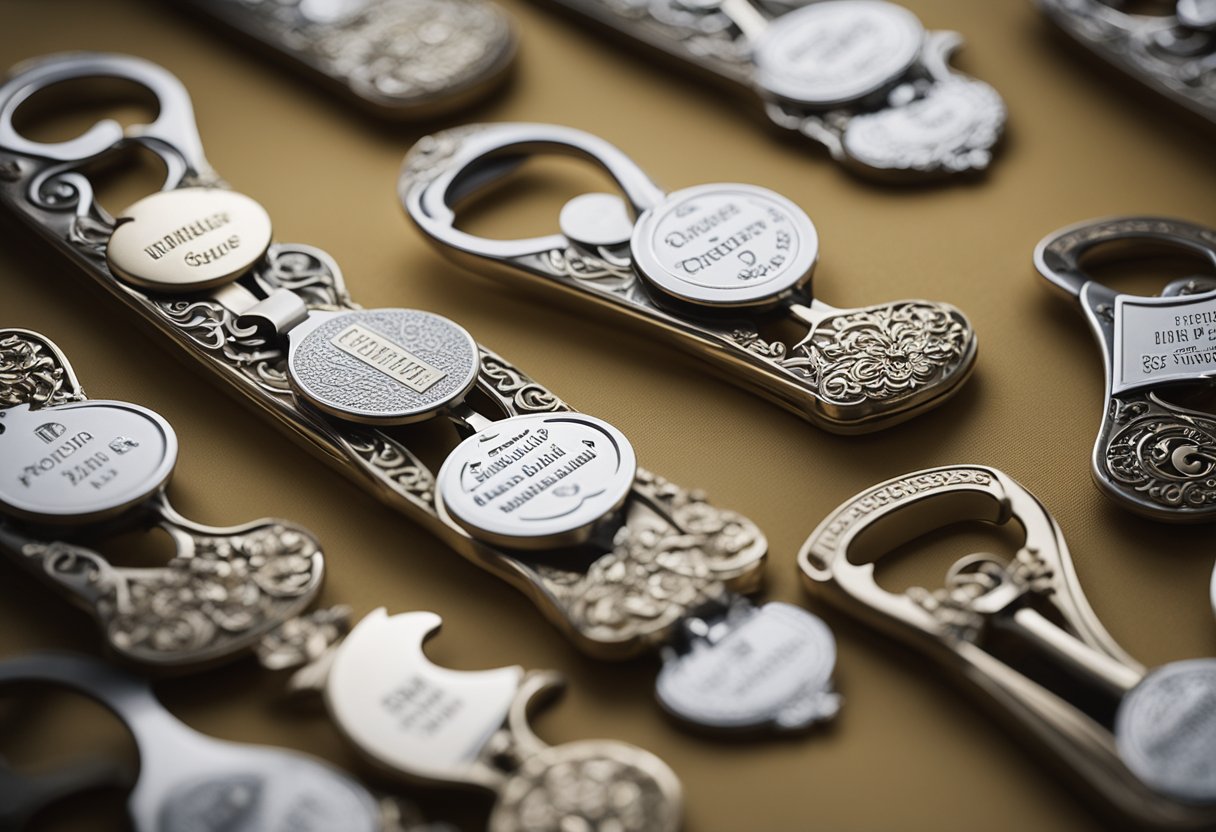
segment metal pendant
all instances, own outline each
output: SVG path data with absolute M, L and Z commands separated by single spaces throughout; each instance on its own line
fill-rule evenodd
M 1216 123 L 1216 8 L 1209 0 L 1177 0 L 1172 13 L 1148 14 L 1124 12 L 1119 3 L 1102 0 L 1036 0 L 1045 15 L 1078 43 L 1149 88 L 1207 120 Z
M 673 56 L 737 92 L 758 98 L 770 120 L 780 127 L 799 133 L 825 147 L 834 159 L 854 172 L 890 181 L 923 181 L 987 169 L 1006 122 L 1003 100 L 992 87 L 951 69 L 949 59 L 962 43 L 960 34 L 926 30 L 913 12 L 884 0 L 821 0 L 815 3 L 784 0 L 555 0 L 559 4 L 668 56 Z
M 398 121 L 433 118 L 474 103 L 493 93 L 506 79 L 515 57 L 517 42 L 508 18 L 496 4 L 483 0 L 169 0 L 225 25 L 269 50 L 323 85 L 377 116 Z
M 1195 388 L 1210 389 L 1216 366 L 1216 281 L 1205 278 L 1185 279 L 1166 286 L 1161 297 L 1145 297 L 1119 293 L 1088 277 L 1081 263 L 1086 255 L 1107 244 L 1134 244 L 1150 253 L 1162 245 L 1196 253 L 1216 265 L 1216 230 L 1183 221 L 1149 217 L 1128 217 L 1091 221 L 1052 233 L 1040 243 L 1035 252 L 1035 266 L 1048 281 L 1077 300 L 1101 347 L 1107 379 L 1102 421 L 1093 452 L 1092 475 L 1103 492 L 1124 507 L 1157 520 L 1173 522 L 1196 522 L 1216 519 L 1216 415 L 1184 404 Z
M 184 88 L 162 68 L 144 61 L 115 55 L 70 54 L 26 64 L 0 89 L 0 201 L 158 331 L 201 363 L 262 415 L 269 415 L 329 462 L 474 562 L 522 589 L 581 649 L 596 656 L 620 660 L 685 641 L 684 631 L 707 604 L 744 609 L 739 594 L 757 591 L 768 543 L 754 523 L 640 467 L 627 437 L 603 420 L 576 413 L 556 395 L 477 342 L 457 323 L 417 309 L 360 309 L 351 301 L 334 260 L 316 248 L 265 241 L 265 215 L 225 189 L 203 156 Z M 129 79 L 150 89 L 160 104 L 158 121 L 126 130 L 106 121 L 76 139 L 56 146 L 32 142 L 15 131 L 10 120 L 17 105 L 39 89 L 65 80 L 97 76 Z M 138 143 L 163 158 L 168 175 L 163 191 L 124 213 L 133 219 L 118 226 L 95 202 L 83 166 Z M 820 702 L 835 652 L 819 630 L 769 628 L 763 607 L 756 623 L 742 628 L 743 615 L 729 619 L 745 631 L 738 639 L 705 639 L 710 655 L 725 655 L 737 640 L 757 644 L 756 667 L 781 660 L 794 633 L 806 641 L 800 654 L 817 653 L 780 712 L 799 712 L 798 698 Z M 450 420 L 462 440 L 446 450 L 447 461 L 434 473 L 411 450 L 406 425 L 431 418 Z M 769 702 L 750 717 L 756 726 L 781 730 L 810 723 L 775 717 Z M 128 236 L 121 247 L 108 244 L 124 228 Z M 758 211 L 783 204 L 775 194 Z M 150 210 L 161 199 L 174 210 Z
M 1140 826 L 1208 829 L 1216 820 L 1216 767 L 1211 764 L 1216 731 L 1216 659 L 1175 662 L 1148 672 L 1120 648 L 1099 623 L 1079 585 L 1063 536 L 1051 515 L 1031 494 L 1002 472 L 982 466 L 957 465 L 912 473 L 875 486 L 838 507 L 804 543 L 798 562 L 809 588 L 897 637 L 955 673 L 965 684 L 985 696 L 1024 732 L 1060 758 L 1108 806 Z M 953 565 L 941 589 L 914 588 L 900 594 L 884 590 L 874 581 L 875 562 L 927 531 L 974 519 L 999 525 L 1015 523 L 1025 530 L 1024 546 L 1010 563 L 988 554 L 973 554 Z
M 478 262 L 584 298 L 623 317 L 648 324 L 656 335 L 714 364 L 730 379 L 831 432 L 850 434 L 883 429 L 939 405 L 960 389 L 974 367 L 978 340 L 966 316 L 952 305 L 924 300 L 907 300 L 854 309 L 834 308 L 811 296 L 810 281 L 819 253 L 818 232 L 808 216 L 793 202 L 767 189 L 745 184 L 708 184 L 664 194 L 623 152 L 597 137 L 565 127 L 524 124 L 497 124 L 454 129 L 421 140 L 406 158 L 399 184 L 400 199 L 411 219 L 444 255 L 462 264 Z M 514 171 L 528 157 L 546 152 L 578 155 L 598 163 L 617 181 L 624 195 L 586 194 L 571 200 L 560 213 L 560 233 L 545 237 L 505 241 L 482 238 L 457 229 L 454 206 Z M 791 323 L 806 335 L 786 341 L 763 334 L 775 325 Z
M 265 519 L 227 529 L 204 526 L 183 518 L 171 506 L 164 491 L 176 461 L 177 439 L 170 425 L 156 413 L 129 403 L 87 400 L 65 356 L 46 337 L 24 330 L 0 330 L 0 548 L 17 564 L 90 612 L 104 633 L 109 648 L 124 659 L 155 669 L 186 668 L 221 660 L 252 650 L 267 634 L 307 608 L 320 590 L 324 568 L 320 544 L 304 529 L 281 519 Z M 119 568 L 91 547 L 120 531 L 154 524 L 170 534 L 176 555 L 162 568 Z

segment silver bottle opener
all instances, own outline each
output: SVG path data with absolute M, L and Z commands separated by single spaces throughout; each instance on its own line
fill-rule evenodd
M 47 338 L 27 330 L 0 329 L 0 547 L 18 564 L 90 612 L 103 630 L 108 646 L 122 658 L 153 668 L 184 668 L 215 661 L 252 649 L 269 632 L 308 607 L 321 588 L 324 558 L 318 543 L 306 530 L 282 520 L 266 519 L 232 528 L 208 528 L 185 519 L 171 508 L 164 490 L 176 461 L 177 439 L 167 421 L 151 411 L 125 402 L 87 400 L 65 356 Z M 168 533 L 177 548 L 173 559 L 163 568 L 118 568 L 79 541 L 105 538 L 117 530 L 153 524 Z
M 798 562 L 809 588 L 934 659 L 991 702 L 1022 732 L 1058 757 L 1109 806 L 1142 825 L 1179 829 L 1209 829 L 1216 820 L 1216 659 L 1174 662 L 1148 672 L 1119 648 L 1094 615 L 1080 587 L 1061 532 L 1051 515 L 1032 495 L 1002 472 L 982 466 L 956 465 L 912 473 L 874 486 L 838 507 L 805 542 Z M 926 532 L 968 520 L 1021 525 L 1026 542 L 1011 563 L 983 553 L 965 557 L 952 567 L 942 589 L 891 593 L 875 583 L 875 562 Z
M 558 4 L 657 51 L 681 60 L 730 89 L 755 98 L 775 125 L 801 134 L 825 147 L 836 161 L 861 174 L 896 181 L 919 181 L 986 169 L 1005 125 L 1006 111 L 1000 95 L 988 85 L 952 70 L 948 60 L 963 42 L 955 32 L 927 32 L 913 12 L 886 0 L 822 0 L 813 3 L 784 0 L 553 0 Z
M 954 306 L 923 300 L 902 301 L 855 309 L 837 309 L 811 297 L 810 280 L 820 249 L 815 225 L 799 207 L 776 192 L 746 184 L 710 184 L 664 193 L 619 149 L 583 131 L 550 125 L 498 124 L 453 129 L 421 140 L 406 158 L 399 184 L 399 196 L 409 216 L 441 253 L 462 265 L 520 275 L 529 281 L 585 298 L 597 309 L 650 325 L 655 334 L 721 368 L 728 378 L 825 429 L 842 434 L 878 430 L 937 406 L 958 390 L 974 366 L 978 342 L 967 318 Z M 599 164 L 617 181 L 624 195 L 588 194 L 574 198 L 562 209 L 557 235 L 505 241 L 480 238 L 456 228 L 456 206 L 515 170 L 528 157 L 543 153 L 575 155 Z M 800 340 L 769 339 L 764 327 L 786 322 L 806 333 Z
M 487 0 L 169 0 L 225 25 L 266 48 L 332 90 L 377 115 L 398 120 L 432 118 L 473 103 L 488 96 L 505 81 L 516 53 L 516 40 L 508 18 L 497 5 Z
M 1196 522 L 1216 519 L 1216 415 L 1183 406 L 1189 385 L 1210 389 L 1216 366 L 1216 281 L 1204 278 L 1179 280 L 1166 287 L 1161 297 L 1145 297 L 1119 293 L 1088 277 L 1082 265 L 1083 257 L 1105 245 L 1136 244 L 1143 250 L 1163 245 L 1197 253 L 1216 266 L 1216 230 L 1183 221 L 1150 217 L 1127 217 L 1090 221 L 1055 232 L 1040 242 L 1035 253 L 1035 266 L 1047 280 L 1077 300 L 1102 349 L 1107 379 L 1103 417 L 1093 452 L 1092 471 L 1098 486 L 1118 504 L 1154 519 L 1173 522 Z
M 1177 0 L 1173 13 L 1157 14 L 1130 13 L 1121 9 L 1118 0 L 1037 0 L 1039 7 L 1047 17 L 1078 43 L 1149 88 L 1211 122 L 1216 122 L 1216 5 L 1210 0 Z
M 699 631 L 698 665 L 729 659 L 727 632 L 737 627 L 758 633 L 772 616 L 709 615 L 701 626 L 701 608 L 739 609 L 737 594 L 756 591 L 768 543 L 752 522 L 637 466 L 629 440 L 605 421 L 574 412 L 554 394 L 475 341 L 459 325 L 431 313 L 401 309 L 362 310 L 350 301 L 335 262 L 315 248 L 272 243 L 268 218 L 249 198 L 224 189 L 203 156 L 184 88 L 167 71 L 143 60 L 111 55 L 73 54 L 27 63 L 0 91 L 0 200 L 100 283 L 219 376 L 260 412 L 270 414 L 330 463 L 468 558 L 520 588 L 587 653 L 620 660 L 684 639 L 682 626 Z M 148 86 L 161 103 L 157 122 L 126 129 L 104 121 L 71 142 L 36 144 L 15 133 L 13 111 L 34 92 L 68 78 L 121 77 Z M 129 208 L 116 223 L 93 201 L 91 183 L 79 168 L 135 142 L 163 157 L 169 174 L 164 189 Z M 462 439 L 435 475 L 409 450 L 402 425 L 441 415 L 451 419 Z M 806 683 L 790 688 L 823 703 L 825 657 L 793 672 Z M 806 725 L 817 708 L 786 705 L 802 719 L 774 719 L 768 704 L 753 715 L 751 728 Z M 775 628 L 782 638 L 759 646 L 786 650 L 790 630 Z M 808 625 L 811 645 L 823 645 L 822 633 Z M 664 697 L 671 710 L 688 697 Z

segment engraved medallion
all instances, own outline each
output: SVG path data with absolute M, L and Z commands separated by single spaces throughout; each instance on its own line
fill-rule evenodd
M 763 89 L 781 98 L 806 105 L 823 107 L 851 102 L 877 91 L 894 82 L 909 69 L 919 56 L 924 39 L 924 29 L 914 14 L 900 6 L 880 0 L 828 0 L 810 4 L 771 20 L 755 46 L 756 82 Z
M 1198 803 L 1216 803 L 1216 660 L 1203 659 L 1171 663 L 1153 671 L 1124 698 L 1116 715 L 1115 734 L 1120 755 L 1129 768 L 1146 783 L 1161 793 L 1183 801 Z
M 159 415 L 133 404 L 105 401 L 85 401 L 32 411 L 25 404 L 0 411 L 0 505 L 13 514 L 37 522 L 74 524 L 91 522 L 121 513 L 156 494 L 168 480 L 177 457 L 177 439 L 170 425 Z
M 771 603 L 758 608 L 748 605 L 719 621 L 706 623 L 706 633 L 694 637 L 688 651 L 667 656 L 655 688 L 662 707 L 686 722 L 726 731 L 740 731 L 771 726 L 783 730 L 796 730 L 834 716 L 840 708 L 840 697 L 831 691 L 831 678 L 836 659 L 835 639 L 825 623 L 816 616 L 789 604 Z
M 363 619 L 343 641 L 334 658 L 325 687 L 326 701 L 336 723 L 359 749 L 380 764 L 401 771 L 444 781 L 473 765 L 491 736 L 502 727 L 524 674 L 520 667 L 511 667 L 475 672 L 450 670 L 432 664 L 423 653 L 423 643 L 442 623 L 434 613 L 418 612 L 389 616 L 380 608 Z
M 254 200 L 242 194 L 222 189 L 195 187 L 158 192 L 137 202 L 123 212 L 106 248 L 108 263 L 115 274 L 132 284 L 160 291 L 190 291 L 211 288 L 233 281 L 251 269 L 266 253 L 272 238 L 271 220 L 265 209 Z
M 678 301 L 712 307 L 735 307 L 773 305 L 809 280 L 818 256 L 818 235 L 811 220 L 795 203 L 768 189 L 742 184 L 709 184 L 677 191 L 639 218 L 630 244 L 637 269 L 653 285 Z
M 596 525 L 619 509 L 630 492 L 636 471 L 636 458 L 628 439 L 617 429 L 602 420 L 575 412 L 519 416 L 497 421 L 462 442 L 447 458 L 436 477 L 441 516 L 447 516 L 477 539 L 510 548 L 541 549 L 584 542 Z
M 480 360 L 478 347 L 467 331 L 444 317 L 416 310 L 381 309 L 340 313 L 314 313 L 307 324 L 291 332 L 288 368 L 291 385 L 302 398 L 326 413 L 346 420 L 375 425 L 395 425 L 422 421 L 461 401 L 476 380 Z

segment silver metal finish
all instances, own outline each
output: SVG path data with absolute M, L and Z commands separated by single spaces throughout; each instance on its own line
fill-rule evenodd
M 1046 16 L 1079 44 L 1149 88 L 1207 120 L 1216 123 L 1216 38 L 1213 34 L 1214 8 L 1210 0 L 1178 0 L 1173 13 L 1144 14 L 1127 12 L 1119 8 L 1119 3 L 1102 0 L 1036 0 Z
M 730 89 L 759 100 L 769 119 L 779 127 L 797 132 L 827 149 L 833 159 L 855 172 L 887 181 L 917 182 L 987 169 L 1004 128 L 1007 110 L 993 87 L 951 69 L 949 59 L 963 42 L 956 32 L 926 32 L 912 12 L 884 0 L 723 0 L 717 3 L 682 0 L 551 0 L 601 25 L 678 60 Z
M 491 95 L 506 79 L 516 53 L 516 39 L 506 15 L 496 4 L 482 0 L 172 0 L 226 25 L 257 42 L 335 92 L 379 116 L 396 120 L 431 118 L 474 103 Z
M 1119 293 L 1090 278 L 1081 264 L 1085 257 L 1121 243 L 1124 256 L 1134 255 L 1136 246 L 1149 253 L 1163 245 L 1196 253 L 1216 266 L 1216 230 L 1183 221 L 1151 217 L 1123 217 L 1089 221 L 1053 233 L 1039 243 L 1034 256 L 1036 268 L 1047 280 L 1078 301 L 1102 351 L 1107 381 L 1102 421 L 1093 451 L 1092 472 L 1101 490 L 1123 507 L 1159 520 L 1175 522 L 1208 521 L 1216 517 L 1216 416 L 1177 404 L 1179 385 L 1211 385 L 1216 363 L 1216 283 L 1199 279 L 1168 286 L 1163 297 L 1142 297 Z
M 449 455 L 437 475 L 439 515 L 449 517 L 476 538 L 503 547 L 539 550 L 586 543 L 594 530 L 616 514 L 631 492 L 637 472 L 636 456 L 626 436 L 601 419 L 573 413 L 523 415 L 494 422 L 466 439 Z
M 136 832 L 189 832 L 224 829 L 233 832 L 280 829 L 307 830 L 349 830 L 353 832 L 385 832 L 376 800 L 360 783 L 328 764 L 294 751 L 222 741 L 200 734 L 176 719 L 160 705 L 145 682 L 95 660 L 62 654 L 36 654 L 0 663 L 0 684 L 39 682 L 70 688 L 101 703 L 121 718 L 134 736 L 140 757 L 140 776 L 128 800 L 129 817 Z
M 47 338 L 26 330 L 0 330 L 0 547 L 15 563 L 89 611 L 99 624 L 111 649 L 124 659 L 151 668 L 190 668 L 246 654 L 283 622 L 304 611 L 320 590 L 324 562 L 318 543 L 306 530 L 283 521 L 268 519 L 232 528 L 216 528 L 195 524 L 173 511 L 163 492 L 176 460 L 177 442 L 171 427 L 156 413 L 123 402 L 87 401 L 65 357 Z M 161 568 L 117 568 L 90 547 L 120 529 L 145 525 L 148 518 L 171 536 L 176 555 Z
M 756 607 L 738 598 L 722 613 L 689 619 L 685 624 L 687 645 L 681 650 L 670 648 L 664 651 L 664 665 L 656 686 L 657 697 L 666 710 L 685 722 L 729 733 L 771 729 L 785 732 L 802 729 L 834 717 L 841 707 L 841 699 L 831 688 L 836 656 L 835 640 L 826 624 L 816 616 L 789 604 L 771 603 Z
M 382 309 L 336 313 L 312 313 L 307 324 L 291 331 L 287 366 L 292 387 L 307 401 L 332 416 L 371 425 L 396 425 L 424 420 L 460 402 L 476 382 L 481 363 L 477 344 L 465 329 L 444 317 L 416 310 Z
M 553 674 L 527 673 L 520 667 L 470 672 L 451 671 L 429 663 L 422 645 L 441 625 L 437 614 L 419 612 L 390 616 L 380 609 L 366 617 L 337 648 L 330 662 L 324 695 L 335 721 L 359 750 L 381 767 L 403 777 L 477 786 L 497 794 L 488 827 L 491 832 L 556 832 L 576 828 L 620 830 L 624 832 L 673 832 L 681 826 L 682 800 L 678 779 L 661 760 L 637 748 L 612 741 L 583 741 L 550 748 L 534 735 L 527 721 L 531 705 L 558 684 Z
M 985 698 L 1023 734 L 1060 759 L 1107 806 L 1138 827 L 1209 830 L 1216 822 L 1212 736 L 1216 701 L 1216 661 L 1177 662 L 1149 672 L 1121 649 L 1103 628 L 1082 592 L 1062 534 L 1051 515 L 1032 495 L 1002 472 L 982 466 L 958 465 L 911 473 L 871 487 L 840 506 L 820 524 L 801 549 L 798 561 L 808 588 L 931 658 Z M 1009 562 L 984 552 L 963 558 L 948 571 L 944 587 L 892 593 L 880 587 L 874 575 L 883 557 L 896 550 L 908 555 L 910 542 L 931 531 L 974 520 L 1000 525 L 1015 524 L 1026 532 L 1024 544 Z
M 498 124 L 459 128 L 422 139 L 406 158 L 397 189 L 408 215 L 442 254 L 463 265 L 521 276 L 533 284 L 579 296 L 599 308 L 643 325 L 656 335 L 714 364 L 734 381 L 834 433 L 863 433 L 888 427 L 941 404 L 959 389 L 974 367 L 978 341 L 966 316 L 952 305 L 915 299 L 855 309 L 837 309 L 810 297 L 809 281 L 818 253 L 818 236 L 807 214 L 784 197 L 752 185 L 714 184 L 664 194 L 621 150 L 590 134 L 556 125 Z M 600 195 L 565 218 L 560 234 L 527 239 L 491 240 L 456 228 L 457 206 L 517 169 L 524 159 L 542 153 L 576 155 L 597 163 L 615 179 L 635 220 L 626 242 L 621 203 Z M 767 333 L 782 324 L 803 330 L 802 338 L 776 338 Z M 602 222 L 591 221 L 592 209 L 603 210 Z
M 150 292 L 119 279 L 109 270 L 104 253 L 115 223 L 96 203 L 84 167 L 100 158 L 109 160 L 129 145 L 139 145 L 164 158 L 168 172 L 164 190 L 221 184 L 203 158 L 184 89 L 165 70 L 141 60 L 115 55 L 69 54 L 25 64 L 0 88 L 0 202 L 170 343 L 183 350 L 258 412 L 268 415 L 332 466 L 437 536 L 456 551 L 522 590 L 586 653 L 617 660 L 658 650 L 677 633 L 685 615 L 733 592 L 757 591 L 768 541 L 746 517 L 711 505 L 703 492 L 683 488 L 639 467 L 608 534 L 592 536 L 573 559 L 561 547 L 538 557 L 486 543 L 440 513 L 435 473 L 406 445 L 405 434 L 334 417 L 304 400 L 292 385 L 288 344 L 303 343 L 307 328 L 359 311 L 347 292 L 338 265 L 324 252 L 306 245 L 271 244 L 264 258 L 239 280 L 201 293 Z M 66 144 L 46 145 L 21 137 L 10 122 L 18 104 L 45 86 L 69 79 L 95 76 L 125 78 L 147 86 L 157 98 L 160 114 L 154 123 L 123 127 L 105 122 Z M 570 414 L 570 406 L 502 358 L 479 344 L 474 396 L 448 414 L 466 437 L 496 420 L 533 414 Z M 271 637 L 253 639 L 265 660 L 282 668 L 311 655 L 341 637 L 340 615 L 292 619 Z M 20 396 L 59 397 L 53 374 L 42 373 L 22 380 Z M 312 591 L 312 571 L 308 580 L 292 578 L 293 604 Z M 393 365 L 367 368 L 369 373 L 399 372 Z M 642 177 L 643 187 L 658 198 L 663 195 Z M 522 786 L 512 799 L 526 800 L 529 789 Z M 301 567 L 314 561 L 303 557 L 288 563 Z M 251 618 L 259 627 L 268 617 L 260 612 Z M 441 371 L 449 369 L 427 358 L 427 364 Z

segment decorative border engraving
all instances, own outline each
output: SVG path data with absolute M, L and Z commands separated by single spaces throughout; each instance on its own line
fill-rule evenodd
M 43 340 L 29 333 L 0 330 L 0 408 L 26 404 L 35 407 L 51 406 L 84 400 L 84 394 L 59 355 Z
M 1099 456 L 1112 482 L 1130 492 L 1134 496 L 1167 509 L 1202 511 L 1216 507 L 1216 421 L 1168 404 L 1150 393 L 1113 398 L 1098 441 L 1102 449 Z

